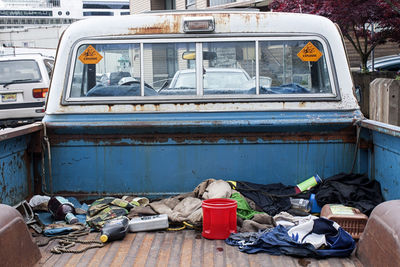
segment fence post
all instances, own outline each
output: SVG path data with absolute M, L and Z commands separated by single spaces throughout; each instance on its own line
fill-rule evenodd
M 369 110 L 369 114 L 371 119 L 390 124 L 400 126 L 400 108 L 399 110 L 400 102 L 400 81 L 395 80 L 393 79 L 379 78 L 374 80 L 370 83 Z

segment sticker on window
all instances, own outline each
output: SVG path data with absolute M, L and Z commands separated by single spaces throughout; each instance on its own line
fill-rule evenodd
M 84 64 L 96 64 L 102 60 L 100 59 L 104 58 L 97 52 L 93 46 L 89 45 L 83 52 L 79 57 L 79 60 Z
M 303 47 L 297 55 L 302 61 L 314 61 L 312 62 L 318 61 L 321 56 L 323 55 L 321 51 L 320 51 L 310 42 L 308 42 L 305 47 Z

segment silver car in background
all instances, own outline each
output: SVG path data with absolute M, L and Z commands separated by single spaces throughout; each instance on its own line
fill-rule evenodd
M 54 63 L 54 59 L 40 54 L 25 54 L 21 55 L 12 55 L 0 56 L 0 127 L 13 126 L 31 122 L 42 118 L 44 114 L 44 105 L 50 82 L 50 78 Z
M 382 57 L 378 57 L 374 59 L 374 70 L 372 68 L 372 60 L 367 61 L 367 67 L 369 71 L 396 71 L 400 71 L 400 53 L 395 55 L 386 56 Z

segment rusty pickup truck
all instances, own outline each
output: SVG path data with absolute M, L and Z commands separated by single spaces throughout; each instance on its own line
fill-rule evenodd
M 89 250 L 82 254 L 52 255 L 48 246 L 38 250 L 34 243 L 29 247 L 30 238 L 19 237 L 25 227 L 19 223 L 19 231 L 12 231 L 12 225 L 22 220 L 4 205 L 0 211 L 0 257 L 2 264 L 58 266 L 271 266 L 392 266 L 399 264 L 400 200 L 400 128 L 364 118 L 357 101 L 341 34 L 336 25 L 326 18 L 312 15 L 235 10 L 210 10 L 163 13 L 150 13 L 128 16 L 84 20 L 73 23 L 63 34 L 59 44 L 54 71 L 47 99 L 44 119 L 40 122 L 12 129 L 3 130 L 0 134 L 1 163 L 0 168 L 0 202 L 11 206 L 36 194 L 73 196 L 83 200 L 107 196 L 136 195 L 159 198 L 191 191 L 205 179 L 241 180 L 261 184 L 280 183 L 294 185 L 316 173 L 325 178 L 340 173 L 366 173 L 370 179 L 379 181 L 386 201 L 374 210 L 353 256 L 349 258 L 302 259 L 264 254 L 248 255 L 228 246 L 221 240 L 206 240 L 196 231 L 136 233 L 98 249 Z

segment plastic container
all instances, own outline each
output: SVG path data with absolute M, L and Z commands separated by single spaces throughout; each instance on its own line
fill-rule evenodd
M 129 220 L 128 218 L 124 216 L 124 217 L 113 219 L 106 223 L 103 227 L 101 231 L 100 241 L 104 243 L 116 240 L 120 240 L 124 238 L 128 229 L 129 224 Z
M 309 200 L 305 199 L 297 198 L 290 198 L 291 206 L 292 209 L 295 209 L 300 210 L 306 212 L 310 212 L 311 208 Z
M 310 197 L 309 202 L 310 200 L 311 212 L 313 214 L 319 214 L 321 212 L 321 208 L 318 204 L 315 198 L 315 194 L 311 194 Z
M 165 214 L 159 214 L 161 215 L 148 216 L 144 216 L 131 219 L 129 223 L 129 231 L 131 232 L 148 231 L 152 230 L 165 229 L 169 227 L 168 218 L 169 217 Z
M 75 214 L 75 209 L 72 203 L 71 203 L 66 199 L 64 197 L 58 196 L 54 196 L 56 197 L 51 197 L 51 198 L 48 203 L 48 209 L 50 213 L 54 216 L 55 220 L 65 220 L 67 223 L 71 224 L 76 223 L 79 221 L 78 220 L 74 214 Z
M 203 227 L 202 236 L 208 239 L 224 239 L 228 238 L 231 233 L 237 233 L 237 202 L 231 199 L 216 198 L 202 201 L 203 221 Z
M 311 177 L 304 181 L 299 184 L 296 185 L 295 189 L 296 193 L 300 193 L 304 191 L 306 191 L 318 184 L 322 182 L 322 180 L 317 173 L 316 175 Z
M 322 207 L 320 216 L 331 220 L 336 222 L 355 239 L 359 239 L 366 225 L 368 218 L 365 214 L 361 213 L 358 209 L 338 204 L 327 204 Z

